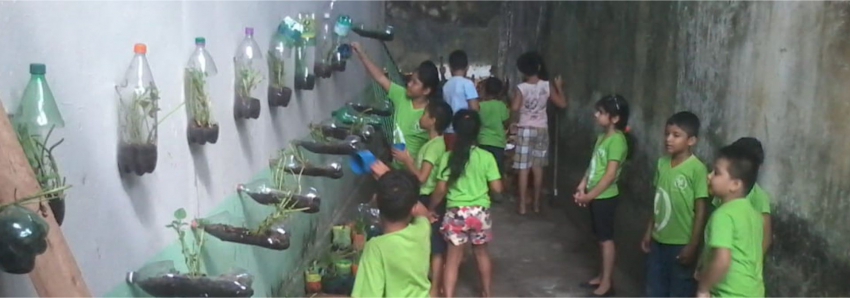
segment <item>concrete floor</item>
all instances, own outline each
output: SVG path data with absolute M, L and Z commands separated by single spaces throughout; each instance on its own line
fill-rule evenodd
M 584 230 L 567 218 L 562 210 L 556 209 L 545 210 L 542 214 L 528 214 L 522 217 L 516 213 L 514 203 L 503 203 L 492 206 L 492 215 L 494 226 L 494 239 L 490 246 L 493 269 L 492 292 L 493 296 L 508 297 L 580 297 L 589 295 L 589 291 L 578 287 L 579 283 L 592 277 L 598 270 L 598 248 L 589 231 Z M 478 296 L 480 292 L 476 266 L 474 258 L 469 250 L 460 269 L 456 295 L 460 297 Z M 614 284 L 617 296 L 643 296 L 643 290 L 623 274 L 615 271 Z

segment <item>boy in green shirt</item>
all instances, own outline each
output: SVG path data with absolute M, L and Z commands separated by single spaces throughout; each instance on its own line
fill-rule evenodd
M 430 140 L 423 145 L 414 161 L 407 150 L 391 149 L 394 159 L 400 161 L 410 173 L 414 174 L 422 185 L 419 192 L 419 201 L 427 207 L 430 203 L 430 196 L 436 186 L 437 182 L 439 160 L 446 151 L 446 145 L 442 134 L 450 124 L 452 116 L 452 107 L 447 103 L 439 100 L 430 102 L 419 121 L 419 126 L 428 131 Z M 432 282 L 430 293 L 431 297 L 438 297 L 441 286 L 443 267 L 444 262 L 443 258 L 446 247 L 446 243 L 439 230 L 446 207 L 445 201 L 434 210 L 438 220 L 431 224 L 431 278 Z
M 762 220 L 758 213 L 747 200 L 743 199 L 752 189 L 758 175 L 759 166 L 757 158 L 744 148 L 729 145 L 721 149 L 709 177 L 709 186 L 711 194 L 721 199 L 721 205 L 709 218 L 705 234 L 705 247 L 696 276 L 698 282 L 697 297 L 764 297 L 764 288 L 762 273 L 763 264 L 762 243 Z
M 490 77 L 481 82 L 483 86 L 483 101 L 479 102 L 480 115 L 482 124 L 478 139 L 479 147 L 491 153 L 496 160 L 500 173 L 504 173 L 503 165 L 504 163 L 504 150 L 506 143 L 505 129 L 507 126 L 509 118 L 509 111 L 505 103 L 497 98 L 501 94 L 503 86 L 501 81 L 494 77 Z
M 419 182 L 408 172 L 397 170 L 386 171 L 386 165 L 383 171 L 374 173 L 379 176 L 378 183 L 377 204 L 380 211 L 381 223 L 384 234 L 376 237 L 366 243 L 360 261 L 351 297 L 429 297 L 428 263 L 430 226 L 427 209 L 417 201 L 419 190 Z M 374 164 L 372 170 L 377 168 Z
M 647 262 L 646 297 L 692 297 L 695 293 L 696 284 L 693 278 L 694 265 L 705 222 L 707 190 L 707 168 L 692 152 L 691 148 L 696 144 L 700 125 L 698 117 L 690 112 L 678 112 L 667 120 L 665 131 L 665 147 L 667 155 L 658 159 L 654 182 L 656 189 L 654 201 L 654 217 L 650 218 L 641 246 L 642 250 L 649 254 Z

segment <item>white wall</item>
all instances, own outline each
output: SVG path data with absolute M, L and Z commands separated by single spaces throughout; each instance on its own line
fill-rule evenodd
M 246 26 L 254 26 L 256 39 L 265 53 L 271 34 L 283 16 L 325 8 L 329 2 L 133 2 L 117 1 L 113 2 L 0 2 L 0 97 L 8 112 L 15 111 L 28 78 L 28 63 L 46 63 L 48 80 L 65 119 L 66 127 L 57 132 L 66 139 L 56 152 L 62 173 L 74 187 L 68 191 L 66 219 L 62 229 L 93 295 L 101 295 L 123 280 L 125 272 L 136 268 L 175 238 L 164 226 L 177 208 L 186 207 L 192 216 L 205 214 L 239 183 L 244 182 L 267 164 L 268 158 L 291 138 L 306 134 L 306 123 L 326 118 L 330 111 L 357 94 L 365 85 L 366 79 L 360 63 L 349 63 L 348 71 L 329 80 L 319 81 L 316 91 L 295 94 L 289 107 L 270 115 L 265 96 L 266 82 L 261 85 L 262 114 L 259 119 L 247 121 L 240 133 L 232 117 L 233 75 L 232 56 Z M 147 43 L 149 61 L 161 95 L 161 117 L 179 105 L 182 100 L 182 69 L 194 47 L 193 40 L 196 36 L 206 36 L 207 46 L 218 67 L 219 75 L 210 79 L 215 116 L 222 128 L 218 143 L 191 150 L 186 141 L 186 113 L 181 109 L 161 125 L 159 135 L 159 158 L 156 172 L 140 177 L 120 177 L 116 164 L 116 98 L 112 87 L 125 71 L 133 55 L 133 43 Z M 370 23 L 384 22 L 381 2 L 343 2 L 335 4 L 335 11 L 350 14 L 355 20 Z M 28 277 L 3 274 L 0 278 L 0 296 L 34 296 Z M 378 53 L 378 43 L 365 42 L 372 53 Z

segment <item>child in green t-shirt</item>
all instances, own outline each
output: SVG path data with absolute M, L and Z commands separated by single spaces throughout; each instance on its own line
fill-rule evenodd
M 705 232 L 705 248 L 695 277 L 698 281 L 697 297 L 764 297 L 764 288 L 762 273 L 763 264 L 762 243 L 762 220 L 758 213 L 744 197 L 750 192 L 757 179 L 759 168 L 758 158 L 746 149 L 733 145 L 721 148 L 709 177 L 709 187 L 711 194 L 721 199 L 721 206 L 710 216 Z
M 649 221 L 641 246 L 643 251 L 649 254 L 647 263 L 646 290 L 646 297 L 690 297 L 695 294 L 696 284 L 693 278 L 694 266 L 705 223 L 707 190 L 707 167 L 692 153 L 691 148 L 696 144 L 700 125 L 699 117 L 690 112 L 679 112 L 670 117 L 666 122 L 665 133 L 665 143 L 666 155 L 658 159 L 654 181 L 656 191 L 654 199 L 654 215 Z
M 439 75 L 436 65 L 430 61 L 425 61 L 421 63 L 408 82 L 406 88 L 394 83 L 386 76 L 381 68 L 375 65 L 363 50 L 358 42 L 352 42 L 351 47 L 363 63 L 364 67 L 373 79 L 388 93 L 388 98 L 393 102 L 395 125 L 402 135 L 405 146 L 412 156 L 416 156 L 422 146 L 428 139 L 428 132 L 420 127 L 419 121 L 429 101 L 433 99 L 440 100 L 442 91 L 439 87 Z M 393 167 L 401 170 L 404 166 L 399 161 L 393 162 Z
M 582 207 L 590 207 L 593 231 L 598 241 L 601 252 L 601 272 L 591 280 L 580 283 L 581 287 L 595 289 L 589 296 L 608 296 L 613 295 L 612 276 L 615 258 L 614 231 L 614 216 L 618 200 L 619 191 L 617 182 L 623 163 L 628 156 L 629 146 L 626 134 L 629 115 L 629 105 L 621 95 L 608 95 L 597 101 L 595 105 L 596 109 L 595 116 L 597 124 L 603 128 L 604 132 L 597 137 L 589 167 L 585 176 L 577 187 L 574 197 L 575 203 Z
M 459 268 L 464 252 L 464 247 L 471 242 L 478 266 L 481 284 L 482 297 L 490 297 L 491 265 L 487 244 L 492 238 L 490 211 L 490 192 L 497 197 L 502 191 L 501 177 L 494 158 L 491 154 L 476 145 L 481 123 L 478 113 L 464 108 L 454 115 L 453 122 L 456 138 L 453 150 L 444 154 L 440 161 L 437 185 L 431 197 L 430 210 L 434 211 L 446 196 L 447 210 L 443 220 L 441 231 L 449 244 L 446 257 L 443 288 L 445 297 L 453 297 Z
M 504 173 L 503 165 L 504 157 L 504 150 L 506 143 L 506 136 L 505 131 L 508 125 L 510 115 L 506 104 L 498 98 L 502 92 L 503 86 L 501 81 L 494 77 L 490 77 L 480 83 L 483 87 L 483 100 L 479 104 L 479 110 L 482 124 L 478 139 L 479 147 L 493 154 L 497 162 L 500 173 Z
M 428 279 L 428 265 L 430 224 L 427 210 L 417 199 L 419 192 L 419 183 L 414 176 L 405 171 L 395 170 L 386 171 L 386 166 L 377 162 L 372 168 L 378 178 L 377 203 L 380 213 L 383 235 L 373 238 L 365 244 L 358 267 L 358 271 L 352 292 L 352 297 L 429 297 L 430 283 Z M 374 170 L 382 167 L 381 171 Z
M 446 151 L 446 145 L 442 135 L 450 123 L 452 116 L 451 106 L 443 101 L 438 100 L 430 102 L 419 121 L 420 127 L 428 131 L 430 139 L 421 148 L 415 160 L 410 155 L 407 150 L 392 149 L 394 159 L 400 161 L 408 171 L 415 175 L 421 184 L 419 201 L 426 206 L 430 204 L 430 196 L 437 184 L 438 166 L 440 159 Z M 443 256 L 446 249 L 446 241 L 439 232 L 442 217 L 445 212 L 445 203 L 439 205 L 435 211 L 438 219 L 432 223 L 431 246 L 431 297 L 439 297 L 441 285 L 444 260 Z
M 772 231 L 770 201 L 770 195 L 762 189 L 756 182 L 752 189 L 745 198 L 750 202 L 754 209 L 762 214 L 763 230 L 762 251 L 765 255 L 772 242 Z M 759 167 L 763 164 L 764 158 L 764 151 L 761 143 L 758 139 L 750 137 L 742 137 L 731 144 L 748 151 L 754 157 Z M 719 198 L 714 198 L 712 205 L 716 208 L 720 206 L 720 202 Z

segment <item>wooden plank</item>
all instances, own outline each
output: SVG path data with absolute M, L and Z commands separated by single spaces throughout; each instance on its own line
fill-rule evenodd
M 47 250 L 36 258 L 34 268 L 29 275 L 37 294 L 42 297 L 91 297 L 90 293 L 75 260 L 53 215 L 46 203 L 32 203 L 25 206 L 44 216 L 49 228 L 49 232 L 47 236 Z M 0 203 L 7 203 L 16 201 L 15 194 L 19 198 L 40 192 L 40 187 L 19 143 L 2 102 L 0 102 Z

